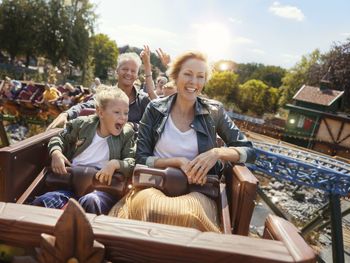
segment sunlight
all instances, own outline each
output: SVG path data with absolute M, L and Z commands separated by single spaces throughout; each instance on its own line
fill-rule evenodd
M 210 23 L 206 24 L 197 25 L 196 28 L 197 32 L 196 36 L 197 48 L 202 51 L 206 53 L 210 59 L 215 59 L 215 60 L 224 58 L 226 53 L 229 49 L 230 43 L 230 33 L 228 29 L 225 25 L 217 23 Z
M 221 71 L 225 71 L 228 70 L 229 66 L 227 63 L 223 62 L 224 63 L 220 63 L 219 68 Z

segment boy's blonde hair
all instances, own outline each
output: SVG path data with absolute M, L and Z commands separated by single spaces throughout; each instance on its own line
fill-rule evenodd
M 105 85 L 101 85 L 97 88 L 96 93 L 95 100 L 96 106 L 100 108 L 105 109 L 109 101 L 113 100 L 118 99 L 124 100 L 125 102 L 129 103 L 129 99 L 127 95 L 122 90 L 115 86 L 115 87 Z

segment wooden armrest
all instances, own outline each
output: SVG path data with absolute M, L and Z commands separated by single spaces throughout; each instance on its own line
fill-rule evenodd
M 231 234 L 232 231 L 231 226 L 231 221 L 229 211 L 229 207 L 227 197 L 226 189 L 226 185 L 222 183 L 220 183 L 220 194 L 221 200 L 220 198 L 221 211 L 221 215 L 222 229 L 224 234 Z
M 250 223 L 255 205 L 255 203 L 257 192 L 258 181 L 254 175 L 250 171 L 246 166 L 240 165 L 236 165 L 233 167 L 232 186 L 232 211 L 231 215 L 232 219 L 233 233 L 240 235 L 248 235 Z
M 315 262 L 315 255 L 313 251 L 310 247 L 300 235 L 297 228 L 292 224 L 284 219 L 274 215 L 269 215 L 265 222 L 265 227 L 264 231 L 263 238 L 268 239 L 277 240 L 283 242 L 296 262 L 308 263 Z

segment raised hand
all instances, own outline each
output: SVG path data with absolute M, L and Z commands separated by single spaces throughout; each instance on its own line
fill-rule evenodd
M 158 56 L 161 61 L 162 65 L 166 68 L 167 68 L 169 63 L 170 63 L 171 59 L 170 60 L 170 55 L 166 53 L 160 48 L 156 50 L 156 52 Z
M 145 71 L 145 78 L 146 82 L 147 92 L 151 100 L 156 99 L 157 97 L 157 95 L 154 90 L 155 89 L 154 84 L 152 77 L 152 68 L 151 64 L 150 59 L 151 54 L 150 49 L 148 45 L 144 45 L 144 49 L 143 50 L 140 54 L 140 56 L 143 62 Z
M 144 45 L 144 48 L 140 54 L 140 56 L 144 65 L 146 74 L 151 72 L 151 67 L 150 56 L 151 54 L 150 49 L 148 45 Z M 147 72 L 148 71 L 150 72 Z

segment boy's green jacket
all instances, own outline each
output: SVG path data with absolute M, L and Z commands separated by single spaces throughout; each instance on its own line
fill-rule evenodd
M 95 115 L 91 115 L 89 116 L 79 117 L 67 123 L 65 129 L 56 136 L 51 139 L 48 145 L 50 155 L 55 150 L 60 150 L 70 161 L 84 151 L 91 143 L 98 127 L 99 123 L 99 118 Z M 107 142 L 109 147 L 110 159 L 117 159 L 120 163 L 120 168 L 119 172 L 123 173 L 127 177 L 131 176 L 135 165 L 135 145 L 133 128 L 127 123 L 123 128 L 121 135 L 115 136 L 112 135 L 108 137 Z

